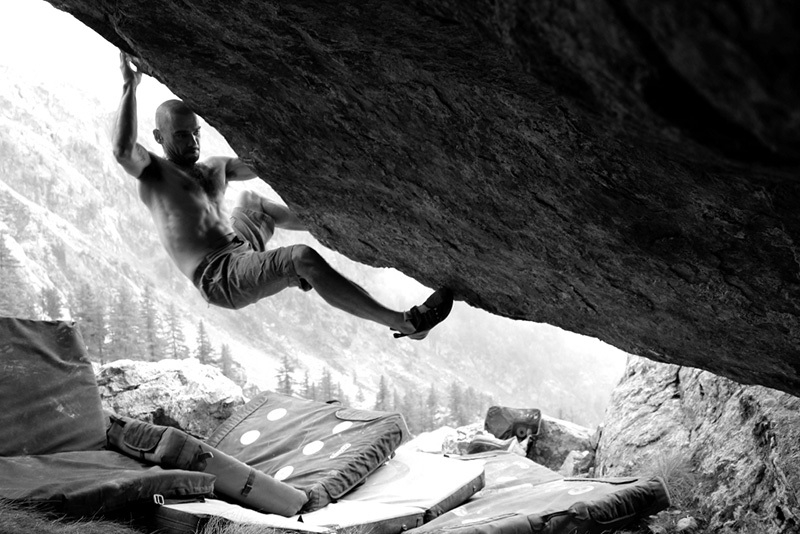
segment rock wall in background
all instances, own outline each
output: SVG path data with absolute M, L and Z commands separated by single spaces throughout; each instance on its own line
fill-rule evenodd
M 663 476 L 670 487 L 674 504 L 685 509 L 700 509 L 707 524 L 707 531 L 720 533 L 755 532 L 766 534 L 797 533 L 800 524 L 800 399 L 772 389 L 756 386 L 744 386 L 698 369 L 656 363 L 642 358 L 631 357 L 624 377 L 612 396 L 597 454 L 597 475 L 602 476 L 620 476 L 645 473 Z

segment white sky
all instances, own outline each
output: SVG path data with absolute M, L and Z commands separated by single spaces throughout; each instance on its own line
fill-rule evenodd
M 43 0 L 0 0 L 0 64 L 25 72 L 31 76 L 56 85 L 69 85 L 98 100 L 105 109 L 116 109 L 121 92 L 121 76 L 119 68 L 119 51 L 104 39 L 70 15 L 53 7 Z M 164 100 L 175 97 L 168 89 L 152 78 L 145 78 L 137 92 L 141 108 L 153 109 Z

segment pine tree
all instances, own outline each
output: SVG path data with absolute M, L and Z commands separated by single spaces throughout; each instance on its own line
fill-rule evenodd
M 292 395 L 294 392 L 293 383 L 294 381 L 292 377 L 295 370 L 295 365 L 286 353 L 281 357 L 281 365 L 276 376 L 278 383 L 277 392 L 287 395 Z
M 189 350 L 186 344 L 183 329 L 175 305 L 170 303 L 167 310 L 166 331 L 166 353 L 168 357 L 175 359 L 183 359 L 189 357 Z
M 62 309 L 63 303 L 59 291 L 55 288 L 42 288 L 40 295 L 40 304 L 44 315 L 51 320 L 57 320 L 61 318 Z
M 412 434 L 418 434 L 422 429 L 422 424 L 420 396 L 416 388 L 412 385 L 409 389 L 404 392 L 399 411 L 403 414 L 409 429 Z
M 485 416 L 488 410 L 488 408 L 494 404 L 491 395 L 482 393 L 478 395 L 479 399 L 476 409 L 475 415 L 478 420 L 485 420 Z
M 226 344 L 222 344 L 220 350 L 220 364 L 223 375 L 234 381 L 234 377 L 233 368 L 234 364 L 232 355 L 230 347 Z
M 196 357 L 201 364 L 211 364 L 213 359 L 214 351 L 208 336 L 203 319 L 198 324 L 197 342 Z
M 326 402 L 335 398 L 335 392 L 331 372 L 326 366 L 323 370 L 320 386 L 319 396 L 322 400 Z
M 152 361 L 157 361 L 163 358 L 164 353 L 165 341 L 162 331 L 161 322 L 157 313 L 154 291 L 152 284 L 147 284 L 144 289 L 140 307 L 142 315 L 141 328 L 141 337 L 143 340 L 147 360 Z
M 423 431 L 431 431 L 437 426 L 437 414 L 439 410 L 439 400 L 437 391 L 434 384 L 431 382 L 429 389 L 425 405 L 425 416 L 423 419 Z
M 75 303 L 71 313 L 76 322 L 84 340 L 90 359 L 97 361 L 102 364 L 106 362 L 106 339 L 108 332 L 106 321 L 106 308 L 105 295 L 95 292 L 89 283 L 83 282 L 79 287 L 74 298 Z
M 110 340 L 108 347 L 109 361 L 120 359 L 140 359 L 144 351 L 140 349 L 138 342 L 140 323 L 137 303 L 128 287 L 124 284 L 117 288 L 116 293 L 113 299 L 109 315 L 109 325 L 108 332 Z
M 34 316 L 31 304 L 24 288 L 21 263 L 14 257 L 6 243 L 6 234 L 0 233 L 0 314 L 6 316 L 29 317 Z
M 337 382 L 335 387 L 336 393 L 335 397 L 342 405 L 346 406 L 350 406 L 350 399 L 345 393 L 342 387 L 340 382 Z
M 356 397 L 356 401 L 359 405 L 359 406 L 363 404 L 365 400 L 365 397 L 363 389 L 360 385 L 357 391 Z
M 467 417 L 464 410 L 464 405 L 463 392 L 459 384 L 455 381 L 452 381 L 450 388 L 448 409 L 449 407 L 450 417 L 449 417 L 451 424 L 458 426 L 464 426 L 467 422 Z
M 477 414 L 480 412 L 481 404 L 479 397 L 476 391 L 472 386 L 468 386 L 462 396 L 464 416 L 467 424 L 469 424 L 477 418 Z
M 312 385 L 310 379 L 309 370 L 305 370 L 301 393 L 300 394 L 304 399 L 314 400 L 312 393 L 312 388 L 311 390 Z
M 376 397 L 375 410 L 382 411 L 389 411 L 390 409 L 388 396 L 389 394 L 387 382 L 385 376 L 381 374 L 378 391 Z

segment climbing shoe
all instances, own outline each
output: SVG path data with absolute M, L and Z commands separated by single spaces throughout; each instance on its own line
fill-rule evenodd
M 453 295 L 451 290 L 447 288 L 442 288 L 433 293 L 422 305 L 412 307 L 405 315 L 415 328 L 414 332 L 406 334 L 398 332 L 394 334 L 394 338 L 408 337 L 414 340 L 419 340 L 423 339 L 427 336 L 431 329 L 443 321 L 449 314 L 452 308 L 453 302 Z

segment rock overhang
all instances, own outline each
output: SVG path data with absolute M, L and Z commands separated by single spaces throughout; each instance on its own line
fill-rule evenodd
M 797 177 L 800 134 L 798 22 L 800 7 L 775 0 L 757 5 L 731 0 L 697 6 L 676 0 L 654 4 L 632 0 L 557 2 L 480 1 L 348 2 L 178 2 L 51 0 L 135 58 L 140 67 L 167 85 L 227 138 L 232 147 L 298 212 L 320 241 L 353 259 L 376 266 L 393 266 L 431 287 L 449 284 L 469 304 L 506 317 L 547 323 L 603 340 L 624 350 L 659 361 L 703 368 L 744 383 L 757 383 L 796 394 L 800 391 L 800 259 L 798 255 L 800 188 Z

